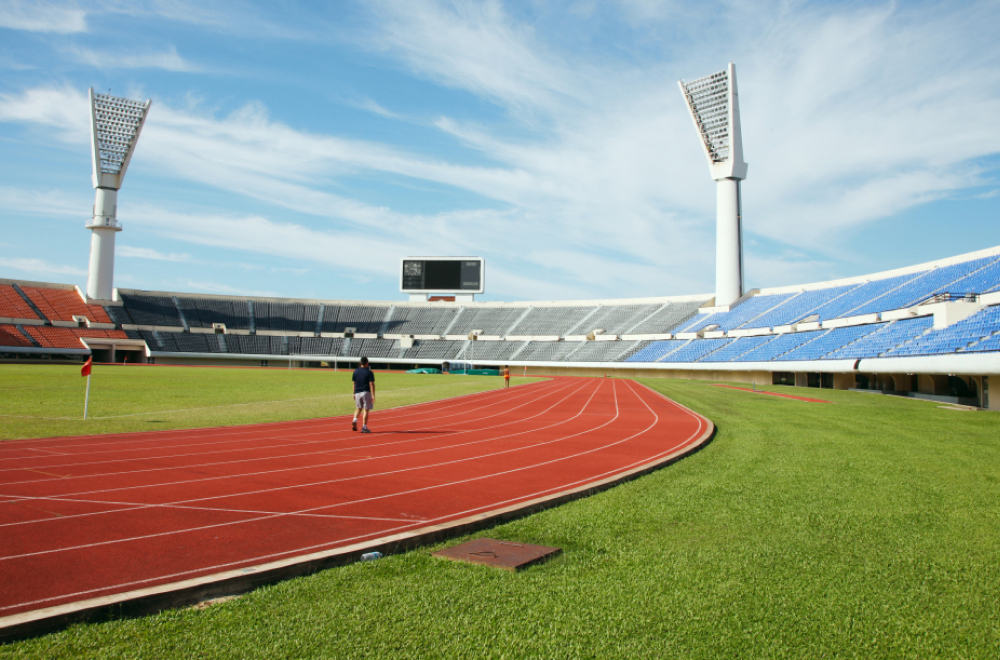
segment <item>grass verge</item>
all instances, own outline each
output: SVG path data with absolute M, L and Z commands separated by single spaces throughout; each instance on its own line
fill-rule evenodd
M 428 554 L 438 546 L 328 571 L 269 587 L 211 607 L 166 612 L 149 618 L 76 626 L 57 634 L 0 647 L 0 658 L 669 658 L 995 658 L 1000 656 L 1000 476 L 1000 416 L 992 413 L 955 413 L 925 402 L 845 392 L 821 391 L 833 404 L 808 403 L 715 387 L 707 383 L 649 379 L 645 383 L 714 420 L 720 431 L 704 450 L 674 465 L 589 498 L 505 524 L 478 535 L 562 547 L 565 553 L 552 561 L 517 574 L 434 559 Z
M 88 419 L 83 420 L 86 379 L 81 377 L 79 366 L 0 365 L 0 440 L 10 439 L 235 425 L 323 417 L 350 414 L 354 408 L 350 371 L 143 366 L 94 366 L 92 378 Z M 371 418 L 375 424 L 379 410 L 502 387 L 502 379 L 494 377 L 426 375 L 376 372 L 376 410 Z

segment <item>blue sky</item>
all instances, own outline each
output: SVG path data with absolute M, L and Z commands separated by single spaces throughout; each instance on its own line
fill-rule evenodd
M 482 2 L 414 0 L 319 3 L 59 2 L 0 0 L 0 277 L 85 284 L 89 248 L 90 174 L 86 88 L 154 102 L 120 195 L 116 286 L 145 289 L 347 299 L 398 299 L 398 260 L 405 255 L 478 255 L 487 259 L 487 300 L 634 297 L 712 292 L 714 285 L 715 188 L 676 83 L 737 65 L 747 174 L 743 187 L 747 285 L 781 286 L 874 272 L 1000 245 L 1000 60 L 998 3 L 679 2 L 650 0 Z

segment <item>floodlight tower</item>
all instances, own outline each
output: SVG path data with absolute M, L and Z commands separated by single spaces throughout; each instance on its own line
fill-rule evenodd
M 726 70 L 689 82 L 679 81 L 679 85 L 696 128 L 701 138 L 709 163 L 712 178 L 717 181 L 716 284 L 716 305 L 729 305 L 743 295 L 743 270 L 740 181 L 746 178 L 747 166 L 743 158 L 735 66 L 731 61 Z
M 152 101 L 143 102 L 96 93 L 91 87 L 89 91 L 92 141 L 92 179 L 96 194 L 93 216 L 86 226 L 92 232 L 87 291 L 88 298 L 106 300 L 112 298 L 114 262 L 115 234 L 122 229 L 116 218 L 117 196 Z

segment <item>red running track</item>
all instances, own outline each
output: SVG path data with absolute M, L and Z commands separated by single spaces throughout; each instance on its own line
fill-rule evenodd
M 344 547 L 419 534 L 432 528 L 550 499 L 634 473 L 693 450 L 711 435 L 712 422 L 629 379 L 559 379 L 372 413 L 372 435 L 353 433 L 346 417 L 245 426 L 0 442 L 0 626 L 13 615 L 216 575 Z
M 763 390 L 759 390 L 716 383 L 715 386 L 731 389 L 778 397 L 807 402 L 815 402 L 830 403 L 829 401 L 775 392 Z

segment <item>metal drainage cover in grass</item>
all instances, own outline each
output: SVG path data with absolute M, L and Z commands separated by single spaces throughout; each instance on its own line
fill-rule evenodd
M 516 571 L 543 561 L 560 553 L 561 549 L 557 548 L 503 541 L 486 538 L 480 538 L 432 553 L 434 556 L 456 561 L 494 566 L 510 571 Z

